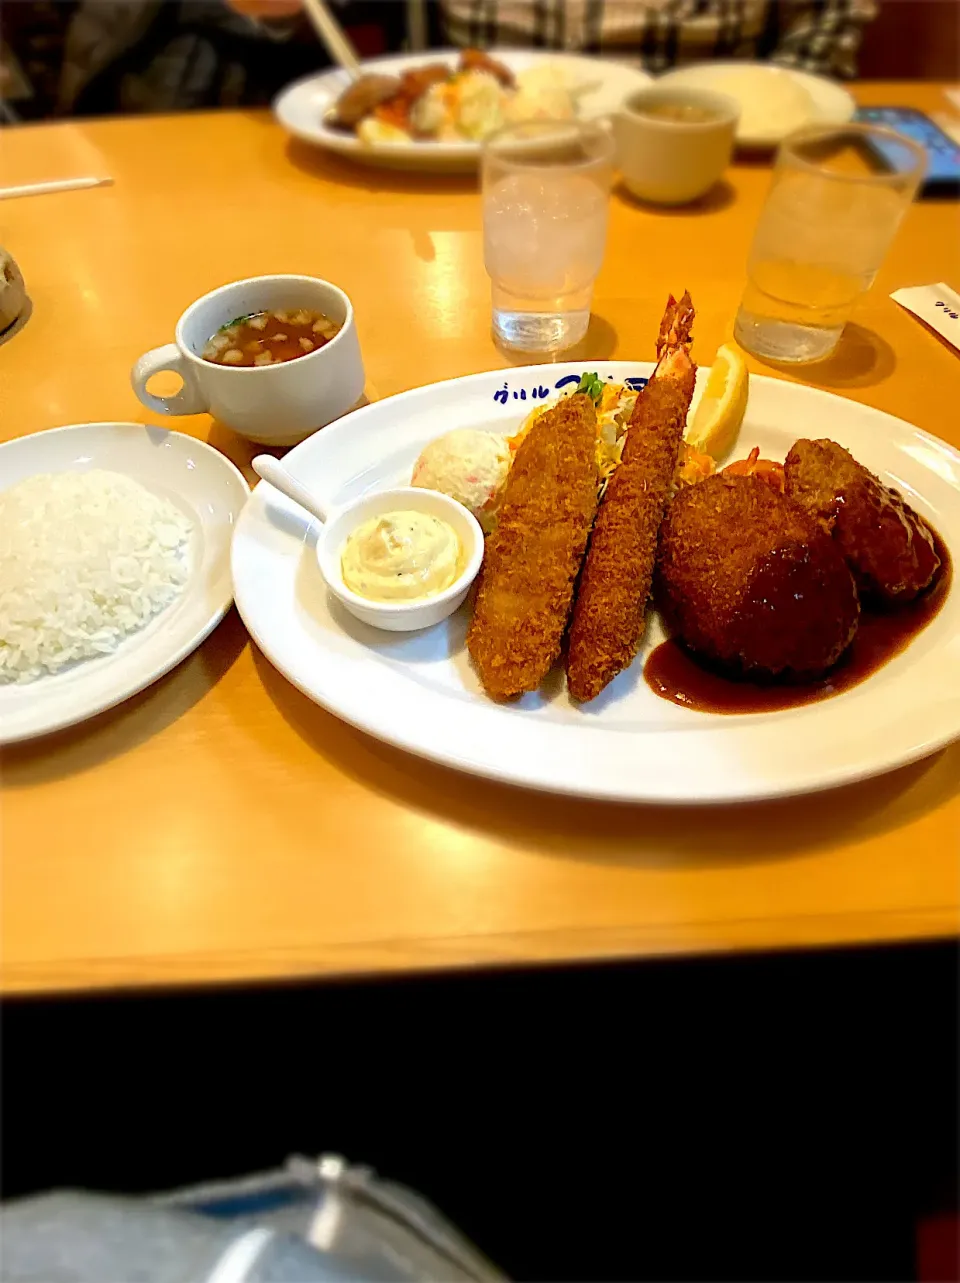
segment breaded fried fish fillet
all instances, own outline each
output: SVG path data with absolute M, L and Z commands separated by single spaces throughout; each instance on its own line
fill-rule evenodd
M 569 692 L 579 702 L 594 699 L 614 677 L 634 659 L 644 630 L 646 605 L 650 593 L 660 524 L 673 481 L 687 416 L 694 389 L 696 368 L 689 356 L 694 309 L 688 292 L 678 303 L 670 296 L 661 326 L 658 347 L 658 365 L 649 383 L 636 400 L 619 464 L 609 482 L 597 516 L 578 591 L 572 620 L 566 668 Z
M 570 609 L 575 584 L 597 506 L 596 413 L 590 397 L 580 394 L 565 399 L 541 417 L 523 440 L 509 474 L 495 532 L 488 538 L 474 612 L 467 638 L 468 649 L 487 692 L 495 698 L 509 698 L 537 688 L 558 655 Z

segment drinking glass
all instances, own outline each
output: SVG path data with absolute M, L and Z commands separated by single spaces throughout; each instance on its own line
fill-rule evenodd
M 484 146 L 482 163 L 484 260 L 492 285 L 492 319 L 494 334 L 505 345 L 527 351 L 558 351 L 575 345 L 587 331 L 594 282 L 604 257 L 615 145 L 609 127 L 602 122 L 536 121 L 510 126 L 490 138 Z
M 748 264 L 748 282 L 735 323 L 735 336 L 740 345 L 761 358 L 798 363 L 822 360 L 833 352 L 856 301 L 869 289 L 925 170 L 925 153 L 922 146 L 888 128 L 863 124 L 806 128 L 790 136 L 780 147 L 770 190 L 755 233 Z

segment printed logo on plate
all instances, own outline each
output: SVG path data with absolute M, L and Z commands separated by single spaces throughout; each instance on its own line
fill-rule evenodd
M 507 404 L 510 399 L 522 401 L 544 399 L 550 396 L 555 391 L 561 391 L 571 385 L 576 386 L 581 382 L 581 375 L 569 374 L 557 380 L 552 389 L 540 383 L 531 384 L 527 383 L 515 385 L 506 379 L 501 388 L 493 392 L 493 400 L 502 405 Z M 647 377 L 632 377 L 621 381 L 633 391 L 639 392 L 648 382 Z M 612 375 L 606 375 L 606 381 L 615 382 Z

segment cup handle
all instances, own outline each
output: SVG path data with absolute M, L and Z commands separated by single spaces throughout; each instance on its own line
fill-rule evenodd
M 182 355 L 176 344 L 170 343 L 146 353 L 137 360 L 131 371 L 131 383 L 136 394 L 144 405 L 158 413 L 166 415 L 181 415 L 205 412 L 209 406 L 186 359 Z M 155 373 L 168 370 L 178 374 L 184 384 L 177 393 L 169 396 L 158 396 L 147 391 L 146 384 Z

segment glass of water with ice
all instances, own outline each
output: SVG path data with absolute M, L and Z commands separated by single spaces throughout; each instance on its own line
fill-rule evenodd
M 567 121 L 532 121 L 508 127 L 490 138 L 484 146 L 482 168 L 484 249 L 485 267 L 491 279 L 493 331 L 503 345 L 531 352 L 557 352 L 573 346 L 583 338 L 588 326 L 593 286 L 604 257 L 615 144 L 605 122 Z
M 744 348 L 762 358 L 782 362 L 816 362 L 834 352 L 852 308 L 871 285 L 925 170 L 925 151 L 920 145 L 890 129 L 869 124 L 804 128 L 781 145 L 770 190 L 755 233 L 748 266 L 748 284 L 735 322 L 735 337 Z

